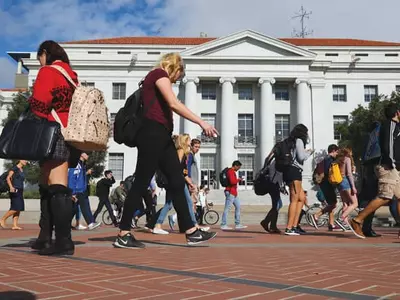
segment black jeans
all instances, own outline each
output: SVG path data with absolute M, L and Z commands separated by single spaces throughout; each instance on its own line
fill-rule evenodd
M 111 219 L 114 224 L 116 224 L 116 217 L 114 216 L 114 212 L 111 206 L 111 204 L 107 196 L 106 197 L 102 196 L 104 197 L 99 197 L 99 201 L 98 206 L 93 216 L 95 222 L 98 215 L 102 210 L 105 205 L 107 209 Z
M 193 227 L 186 198 L 184 192 L 185 181 L 182 175 L 182 168 L 178 158 L 177 151 L 171 137 L 171 133 L 160 123 L 146 119 L 142 127 L 137 136 L 137 144 L 138 154 L 135 179 L 125 201 L 122 219 L 120 225 L 120 229 L 126 231 L 130 230 L 133 216 L 135 211 L 140 209 L 142 199 L 146 194 L 149 184 L 157 169 L 161 170 L 168 180 L 169 188 L 174 207 L 178 215 L 178 221 L 180 229 L 185 231 Z

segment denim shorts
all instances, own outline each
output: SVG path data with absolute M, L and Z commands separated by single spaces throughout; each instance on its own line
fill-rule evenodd
M 337 187 L 339 191 L 347 190 L 351 189 L 350 181 L 349 181 L 348 177 L 343 177 L 343 179 L 341 183 L 340 184 L 339 183 Z

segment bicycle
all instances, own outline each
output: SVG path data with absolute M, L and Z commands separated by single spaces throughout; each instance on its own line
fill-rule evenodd
M 115 204 L 111 204 L 114 212 L 117 212 L 117 215 L 114 214 L 115 217 L 117 221 L 117 223 L 120 223 L 122 218 L 123 212 L 123 207 L 119 210 L 118 210 L 116 205 Z M 102 222 L 106 225 L 112 225 L 113 223 L 113 222 L 108 212 L 108 210 L 105 210 L 102 215 Z M 132 220 L 132 223 L 131 228 L 133 229 L 137 227 L 134 220 Z M 114 209 L 115 208 L 117 209 Z
M 204 220 L 206 224 L 210 225 L 214 225 L 218 222 L 220 217 L 218 212 L 212 209 L 210 209 L 210 207 L 212 208 L 213 207 L 213 203 L 211 202 L 204 208 L 206 211 L 204 215 Z
M 313 215 L 328 205 L 325 200 L 324 202 L 319 203 L 315 203 L 308 208 L 306 212 L 305 218 L 307 222 L 310 226 L 314 226 L 312 221 Z M 339 194 L 337 197 L 337 204 L 333 212 L 334 212 L 334 216 L 335 220 L 338 220 L 342 214 L 343 210 L 343 203 L 341 200 L 341 198 Z M 324 214 L 318 218 L 318 222 L 317 223 L 318 227 L 322 227 L 327 225 L 329 221 L 329 216 L 328 214 Z M 349 218 L 351 218 L 355 216 L 359 213 L 359 208 L 354 209 L 349 216 Z

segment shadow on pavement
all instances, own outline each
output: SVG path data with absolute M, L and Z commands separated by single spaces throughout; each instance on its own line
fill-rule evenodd
M 38 298 L 33 294 L 29 292 L 21 291 L 11 291 L 7 292 L 0 292 L 0 299 L 5 300 L 34 300 Z
M 36 240 L 34 239 L 35 240 L 31 240 L 24 243 L 12 243 L 1 246 L 1 247 L 14 248 L 30 248 L 33 243 Z M 79 241 L 74 241 L 74 245 L 76 246 L 85 244 L 85 242 Z M 2 298 L 0 297 L 0 299 L 4 299 Z

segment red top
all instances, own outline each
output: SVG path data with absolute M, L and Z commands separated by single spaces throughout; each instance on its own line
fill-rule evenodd
M 68 121 L 68 116 L 74 90 L 75 89 L 59 71 L 48 66 L 40 69 L 34 83 L 32 96 L 28 100 L 30 103 L 31 111 L 39 117 L 48 119 L 50 121 L 55 121 L 51 114 L 51 110 L 53 109 L 57 112 L 62 123 L 66 128 Z M 64 68 L 77 85 L 78 83 L 77 74 L 73 71 L 69 65 L 61 61 L 53 62 L 54 65 L 58 65 Z
M 229 184 L 225 189 L 225 191 L 229 192 L 232 195 L 236 197 L 238 194 L 237 189 L 239 180 L 236 175 L 236 173 L 233 168 L 229 168 L 227 172 L 227 177 Z
M 169 78 L 167 72 L 160 68 L 158 68 L 149 72 L 145 78 L 143 84 L 143 103 L 146 108 L 153 100 L 155 96 L 157 98 L 153 105 L 149 108 L 145 116 L 147 118 L 163 124 L 166 128 L 172 132 L 173 128 L 173 114 L 171 109 L 159 90 L 156 85 L 157 80 L 164 77 Z

